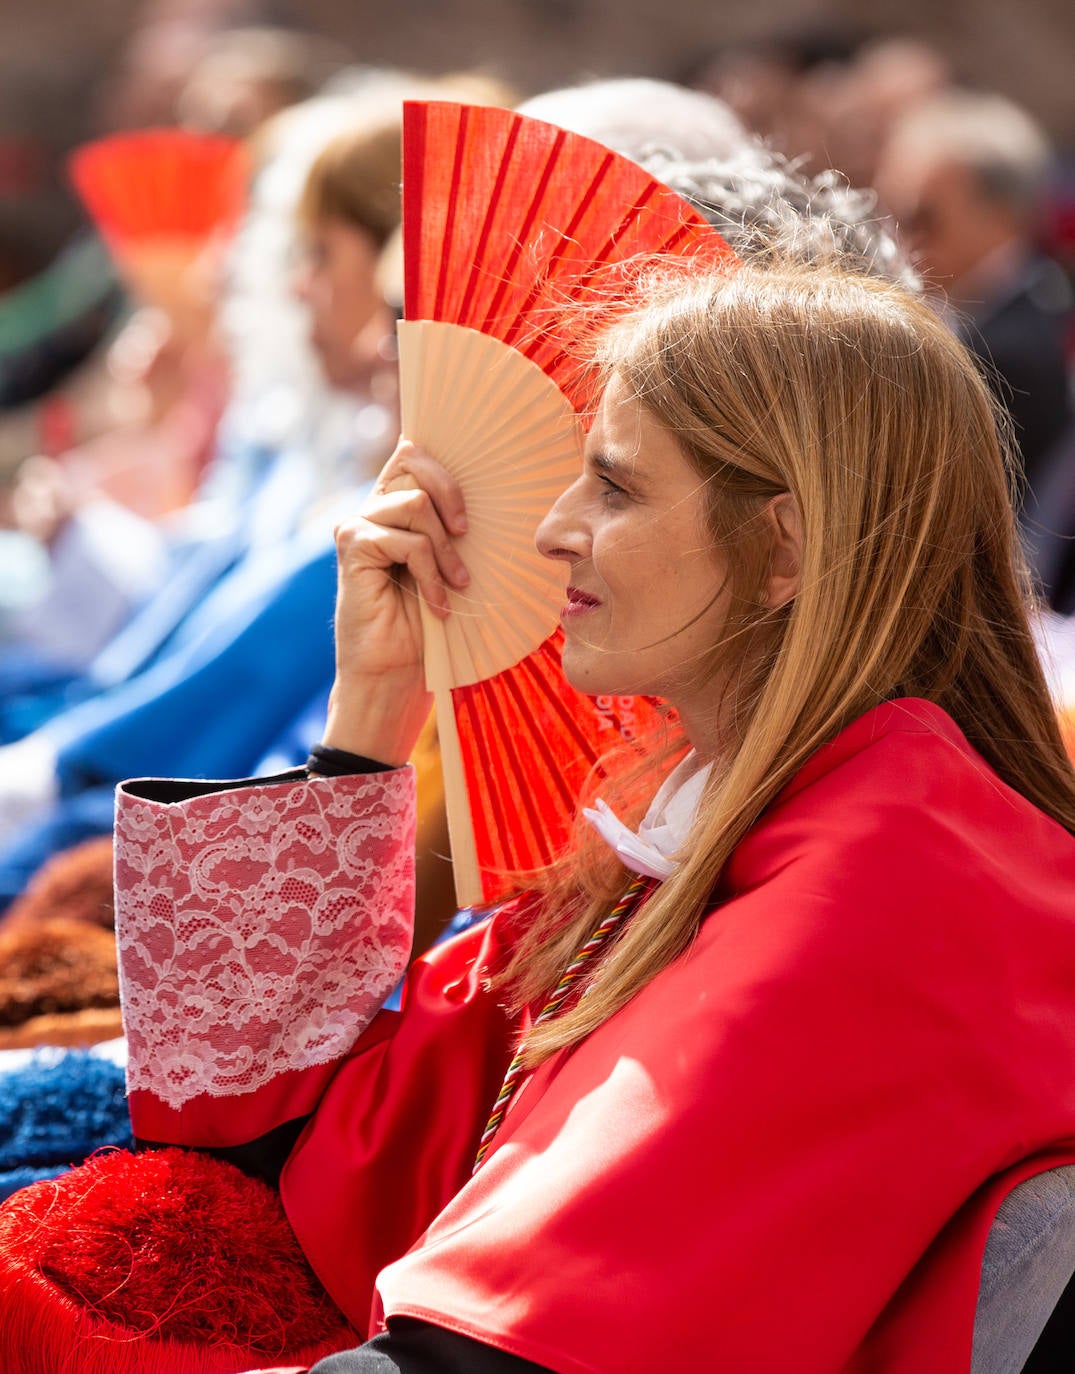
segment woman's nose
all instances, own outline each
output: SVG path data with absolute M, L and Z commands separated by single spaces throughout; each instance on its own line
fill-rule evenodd
M 559 497 L 541 521 L 535 533 L 535 545 L 539 553 L 548 558 L 573 561 L 586 556 L 588 548 L 588 538 L 577 508 L 578 483 L 576 482 Z

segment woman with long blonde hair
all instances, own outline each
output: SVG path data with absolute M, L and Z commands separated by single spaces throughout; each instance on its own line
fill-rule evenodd
M 469 577 L 454 543 L 467 519 L 459 488 L 433 458 L 401 442 L 360 517 L 338 530 L 337 676 L 326 733 L 305 775 L 252 785 L 128 783 L 119 797 L 117 874 L 136 1135 L 223 1154 L 275 1181 L 304 1255 L 366 1345 L 316 1366 L 329 1371 L 649 1374 L 658 1367 L 763 1374 L 911 1374 L 968 1370 L 983 1246 L 998 1203 L 1018 1181 L 1075 1155 L 1075 785 L 1032 643 L 1000 428 L 974 364 L 924 305 L 891 286 L 831 267 L 766 267 L 653 282 L 644 303 L 604 333 L 595 356 L 603 387 L 580 474 L 538 528 L 538 548 L 565 566 L 564 673 L 582 692 L 657 695 L 669 704 L 667 739 L 649 762 L 647 812 L 634 805 L 638 779 L 611 776 L 580 821 L 573 849 L 525 893 L 411 968 L 402 1012 L 369 1017 L 405 958 L 413 800 L 406 760 L 427 712 L 417 602 L 399 572 L 405 568 L 436 615 Z M 204 973 L 206 940 L 226 970 L 272 945 L 272 977 L 287 963 L 295 998 L 284 1024 L 268 1028 L 245 1011 L 232 979 Z M 240 891 L 234 855 L 256 833 L 263 858 Z M 210 898 L 227 913 L 205 934 Z

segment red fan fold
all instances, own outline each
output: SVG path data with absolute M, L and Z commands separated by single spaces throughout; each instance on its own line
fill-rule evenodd
M 539 649 L 514 668 L 483 682 L 452 690 L 479 860 L 487 873 L 486 896 L 491 899 L 497 890 L 497 875 L 530 870 L 552 863 L 566 846 L 583 783 L 600 756 L 626 741 L 643 741 L 661 725 L 658 703 L 648 697 L 588 697 L 575 690 L 564 678 L 561 664 L 562 632 L 558 629 Z
M 505 110 L 443 103 L 405 105 L 403 156 L 403 217 L 406 318 L 439 320 L 472 327 L 518 349 L 542 368 L 581 412 L 589 400 L 586 377 L 576 358 L 580 311 L 564 307 L 586 305 L 590 323 L 622 297 L 638 267 L 658 256 L 701 259 L 713 266 L 732 252 L 702 215 L 636 164 L 587 138 Z
M 244 208 L 246 163 L 243 145 L 234 139 L 166 127 L 112 135 L 82 146 L 71 155 L 68 166 L 72 182 L 105 241 L 118 256 L 142 245 L 163 241 L 197 246 L 217 230 L 233 226 Z
M 735 260 L 725 241 L 689 204 L 634 163 L 591 140 L 506 110 L 444 103 L 412 103 L 405 106 L 403 152 L 403 223 L 406 317 L 466 325 L 514 347 L 542 368 L 583 416 L 592 399 L 592 382 L 579 360 L 578 339 L 620 305 L 655 257 L 692 259 L 709 268 Z M 503 887 L 502 873 L 543 867 L 563 851 L 583 781 L 602 754 L 623 741 L 646 735 L 658 721 L 656 703 L 639 698 L 589 698 L 569 687 L 560 668 L 561 632 L 557 629 L 535 652 L 509 671 L 451 692 L 485 897 L 491 901 Z

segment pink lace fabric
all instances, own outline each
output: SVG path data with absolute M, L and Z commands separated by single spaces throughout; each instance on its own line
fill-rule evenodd
M 242 788 L 166 805 L 118 793 L 116 832 L 116 919 L 123 1015 L 129 1048 L 128 1089 L 149 1091 L 175 1110 L 197 1095 L 228 1096 L 254 1091 L 279 1074 L 332 1061 L 349 1051 L 405 970 L 412 937 L 414 894 L 413 840 L 415 816 L 413 769 L 385 773 Z

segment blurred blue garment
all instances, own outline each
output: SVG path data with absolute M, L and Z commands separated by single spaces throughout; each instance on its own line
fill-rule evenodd
M 334 672 L 332 620 L 335 592 L 335 551 L 330 535 L 311 532 L 236 568 L 200 606 L 171 652 L 129 682 L 65 711 L 45 728 L 57 751 L 58 803 L 7 841 L 0 851 L 0 910 L 22 891 L 31 876 L 53 854 L 81 840 L 111 829 L 111 789 L 123 778 L 144 775 L 223 778 L 250 776 L 273 748 L 301 749 L 290 732 L 323 701 Z M 304 752 L 288 764 L 304 761 Z
M 0 1067 L 0 1199 L 38 1179 L 54 1177 L 103 1146 L 133 1147 L 125 1093 L 124 1068 L 112 1059 L 92 1051 L 40 1049 L 12 1068 Z
M 57 773 L 63 795 L 98 784 L 141 775 L 204 777 L 245 776 L 323 685 L 333 668 L 332 612 L 335 592 L 335 556 L 332 541 L 322 536 L 311 544 L 302 539 L 271 557 L 235 570 L 196 614 L 201 629 L 135 679 L 64 714 L 47 728 L 57 747 Z
M 157 590 L 80 673 L 61 672 L 53 662 L 34 660 L 8 644 L 0 657 L 0 743 L 18 739 L 67 709 L 136 677 L 174 648 L 189 643 L 203 632 L 205 617 L 197 613 L 214 589 L 248 557 L 255 557 L 292 536 L 313 493 L 313 477 L 306 454 L 299 448 L 280 449 L 257 441 L 224 441 L 204 486 L 204 498 L 186 512 L 168 546 L 168 569 Z

